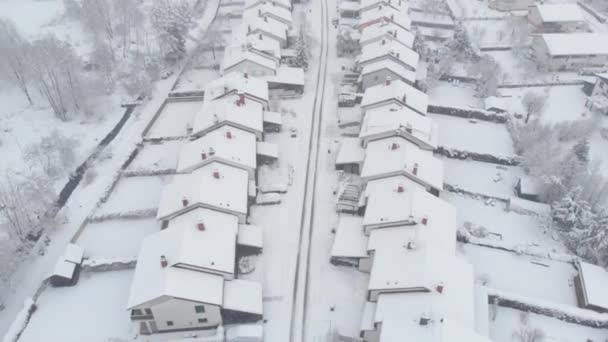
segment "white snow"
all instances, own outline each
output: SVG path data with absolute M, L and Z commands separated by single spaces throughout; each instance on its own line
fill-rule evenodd
M 364 162 L 365 156 L 365 149 L 362 148 L 359 138 L 342 138 L 340 141 L 339 151 L 336 157 L 336 165 L 340 165 L 354 163 L 360 164 Z
M 145 177 L 124 177 L 119 180 L 107 201 L 101 205 L 99 209 L 95 211 L 95 216 L 124 213 L 142 210 L 158 209 L 158 204 L 160 197 L 161 190 L 168 179 L 168 176 L 147 176 Z
M 361 108 L 365 111 L 386 101 L 396 101 L 414 110 L 422 115 L 425 115 L 427 111 L 428 101 L 428 96 L 424 93 L 400 80 L 392 80 L 389 85 L 383 84 L 370 87 L 366 89 L 361 102 Z M 394 108 L 396 105 L 392 105 Z
M 579 275 L 582 281 L 586 301 L 588 305 L 593 305 L 601 308 L 608 309 L 608 298 L 605 289 L 608 284 L 608 272 L 602 267 L 584 262 L 580 262 L 576 264 L 579 269 Z
M 164 141 L 161 143 L 152 143 L 148 142 L 144 143 L 142 148 L 138 152 L 137 156 L 133 160 L 126 169 L 126 171 L 137 172 L 148 172 L 170 170 L 175 170 L 177 165 L 177 160 L 179 155 L 179 151 L 184 143 L 183 141 Z
M 412 49 L 394 40 L 384 40 L 384 39 L 368 43 L 363 46 L 359 60 L 360 65 L 364 66 L 372 62 L 381 58 L 394 58 L 401 64 L 405 65 L 413 70 L 417 68 L 419 59 L 419 55 Z
M 336 228 L 335 236 L 331 253 L 331 257 L 342 257 L 365 258 L 369 257 L 367 253 L 368 237 L 364 235 L 362 223 L 363 219 L 357 216 L 342 215 Z
M 604 55 L 608 55 L 608 33 L 555 33 L 551 34 L 543 34 L 542 38 L 547 46 L 549 54 L 552 56 L 573 56 Z
M 156 119 L 147 133 L 146 138 L 151 139 L 184 137 L 189 135 L 188 129 L 191 129 L 193 124 L 195 115 L 199 110 L 203 102 L 202 100 L 190 101 L 176 100 L 178 101 L 168 101 L 161 111 L 157 119 Z
M 445 177 L 445 183 L 473 193 L 503 198 L 507 198 L 511 196 L 515 193 L 514 189 L 519 179 L 523 174 L 523 170 L 519 167 L 513 166 L 506 166 L 495 164 L 470 160 L 461 160 L 449 158 L 442 158 L 445 169 L 444 173 Z
M 235 280 L 225 281 L 224 286 L 223 308 L 225 309 L 256 314 L 263 314 L 262 291 L 262 285 L 258 282 L 240 279 L 233 279 Z
M 585 21 L 581 10 L 578 5 L 574 3 L 568 4 L 534 4 L 537 9 L 543 22 L 549 23 L 560 22 L 580 22 Z

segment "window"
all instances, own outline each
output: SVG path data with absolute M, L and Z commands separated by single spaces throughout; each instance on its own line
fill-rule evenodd
M 205 312 L 205 308 L 204 305 L 196 305 L 195 308 L 195 312 L 198 313 L 203 313 Z
M 198 320 L 198 324 L 199 323 L 203 324 L 208 322 L 209 321 L 205 318 L 199 318 Z
M 166 322 L 167 326 L 173 326 L 174 325 L 173 321 L 168 321 Z
M 152 315 L 152 313 L 151 309 L 147 308 L 145 310 L 145 314 L 148 315 Z
M 139 309 L 133 309 L 131 313 L 133 317 L 134 316 L 140 316 L 142 315 L 142 311 Z

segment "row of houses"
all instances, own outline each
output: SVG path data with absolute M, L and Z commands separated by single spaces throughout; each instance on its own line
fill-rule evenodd
M 257 196 L 258 165 L 272 162 L 278 158 L 278 146 L 264 141 L 266 133 L 281 130 L 281 114 L 269 110 L 269 96 L 273 89 L 302 92 L 304 78 L 302 69 L 286 67 L 281 64 L 281 51 L 287 44 L 288 31 L 292 28 L 290 1 L 276 1 L 248 1 L 245 5 L 242 27 L 233 33 L 231 44 L 226 48 L 221 69 L 222 77 L 211 82 L 205 87 L 203 104 L 196 114 L 187 142 L 182 145 L 177 162 L 177 173 L 162 190 L 156 218 L 162 223 L 162 230 L 146 238 L 142 243 L 128 301 L 131 320 L 137 323 L 141 334 L 209 329 L 214 329 L 222 325 L 260 322 L 263 318 L 262 287 L 260 283 L 238 278 L 238 259 L 261 252 L 263 247 L 263 230 L 248 221 L 249 208 Z
M 438 197 L 443 187 L 443 162 L 432 154 L 437 145 L 438 133 L 437 126 L 427 114 L 428 96 L 413 85 L 413 79 L 404 79 L 404 74 L 396 72 L 379 76 L 376 82 L 362 82 L 364 92 L 360 103 L 362 114 L 361 129 L 358 137 L 343 139 L 336 160 L 336 168 L 352 174 L 361 192 L 351 195 L 351 206 L 338 205 L 337 209 L 341 214 L 331 252 L 331 262 L 336 265 L 350 266 L 369 274 L 367 296 L 360 329 L 360 338 L 367 342 L 391 342 L 405 339 L 415 341 L 487 341 L 487 299 L 475 287 L 473 268 L 468 262 L 456 255 L 456 209 Z M 362 27 L 362 56 L 358 63 L 368 63 L 367 56 L 383 55 L 382 45 L 391 44 L 385 59 L 415 73 L 418 56 L 412 49 L 413 34 L 389 21 L 382 21 Z M 364 43 L 371 32 L 385 32 L 385 36 L 368 45 Z M 399 14 L 402 21 L 407 21 L 407 11 Z M 361 8 L 369 1 L 361 1 Z M 374 51 L 365 51 L 369 45 Z

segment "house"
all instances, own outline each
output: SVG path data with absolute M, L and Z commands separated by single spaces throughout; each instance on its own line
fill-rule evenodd
M 386 6 L 384 7 L 377 7 L 376 9 L 365 11 L 360 14 L 360 18 L 356 27 L 357 29 L 362 30 L 367 27 L 372 25 L 386 23 L 391 23 L 398 26 L 402 29 L 410 31 L 411 27 L 411 21 L 407 13 L 402 11 L 397 10 L 391 7 Z
M 189 141 L 182 146 L 179 155 L 177 168 L 177 172 L 182 173 L 188 173 L 201 167 L 215 162 L 239 168 L 245 170 L 248 174 L 249 179 L 255 180 L 257 163 L 256 160 L 256 138 L 254 134 L 237 128 L 227 126 L 223 126 L 195 140 Z
M 290 0 L 245 0 L 245 4 L 244 8 L 247 9 L 260 5 L 268 4 L 272 6 L 276 6 L 281 7 L 287 9 L 291 11 L 292 7 L 292 4 Z
M 335 230 L 334 242 L 330 254 L 330 262 L 335 265 L 358 267 L 361 270 L 369 270 L 369 266 L 365 266 L 366 261 L 370 260 L 367 252 L 368 238 L 363 232 L 362 224 L 363 218 L 359 216 L 347 215 L 340 216 L 338 225 Z
M 568 70 L 577 69 L 585 67 L 603 67 L 608 64 L 608 33 L 552 33 L 538 35 L 533 37 L 533 46 L 537 58 L 545 64 L 550 70 Z
M 265 16 L 261 17 L 257 16 L 253 16 L 244 18 L 242 25 L 236 32 L 237 35 L 257 35 L 261 34 L 271 39 L 277 40 L 283 48 L 287 47 L 287 39 L 289 27 L 284 23 L 272 18 Z
M 368 63 L 362 68 L 360 82 L 362 91 L 370 87 L 384 83 L 387 79 L 394 80 L 399 80 L 411 85 L 415 84 L 417 77 L 417 73 L 410 68 L 405 66 L 401 63 L 391 58 L 388 58 Z
M 430 221 L 435 220 L 439 217 L 447 222 L 453 222 L 445 225 L 454 224 L 456 215 L 454 208 L 448 203 L 425 191 L 423 187 L 404 176 L 393 176 L 369 181 L 363 194 L 362 202 L 364 215 L 363 230 L 366 235 L 374 229 L 417 224 L 428 225 Z
M 302 94 L 304 89 L 305 81 L 304 69 L 298 67 L 280 66 L 274 74 L 267 75 L 262 77 L 268 84 L 268 88 L 275 93 L 283 94 L 287 92 L 291 94 Z
M 387 106 L 369 110 L 363 119 L 359 136 L 363 147 L 367 146 L 369 142 L 395 136 L 399 136 L 411 142 L 416 145 L 421 149 L 432 151 L 438 146 L 438 125 L 429 118 L 418 114 L 411 109 L 406 107 L 394 106 Z
M 340 15 L 340 17 L 345 18 L 354 18 L 358 17 L 360 5 L 359 2 L 355 1 L 341 0 L 343 1 L 339 1 L 339 8 L 338 8 Z
M 278 112 L 266 111 L 264 111 L 263 120 L 264 131 L 267 132 L 280 132 L 283 123 L 282 122 L 282 114 Z
M 255 77 L 261 77 L 275 74 L 279 63 L 278 59 L 266 54 L 252 51 L 245 46 L 234 46 L 225 48 L 222 69 L 224 75 L 235 71 Z
M 196 114 L 193 126 L 192 136 L 197 137 L 203 136 L 221 127 L 233 127 L 254 134 L 257 140 L 263 140 L 265 112 L 261 103 L 254 101 L 249 101 L 245 98 L 240 103 L 238 95 L 232 95 L 216 100 L 205 102 L 201 108 Z
M 488 6 L 493 9 L 500 11 L 519 11 L 528 10 L 528 7 L 532 4 L 533 0 L 489 0 Z
M 574 32 L 580 24 L 585 21 L 582 11 L 576 3 L 554 4 L 546 4 L 538 3 L 529 8 L 528 20 L 536 32 L 543 33 Z
M 215 100 L 238 95 L 239 104 L 245 104 L 248 100 L 258 102 L 266 109 L 268 108 L 269 95 L 268 92 L 268 85 L 266 81 L 258 78 L 252 77 L 245 73 L 235 72 L 230 72 L 222 77 L 210 82 L 205 88 L 205 103 Z
M 538 202 L 540 199 L 540 189 L 541 191 L 540 185 L 538 181 L 529 176 L 523 176 L 519 178 L 519 179 L 516 185 L 515 190 L 518 197 L 528 200 Z
M 361 0 L 360 2 L 359 13 L 362 14 L 367 11 L 371 11 L 381 9 L 384 7 L 389 7 L 393 9 L 404 13 L 408 13 L 408 2 L 404 0 Z
M 387 60 L 391 60 L 401 65 L 408 70 L 415 72 L 418 66 L 419 56 L 415 51 L 393 40 L 382 39 L 377 41 L 369 43 L 362 47 L 361 54 L 358 59 L 358 63 L 361 68 L 373 62 Z
M 264 3 L 260 3 L 251 7 L 245 9 L 243 14 L 243 18 L 254 17 L 266 17 L 271 18 L 280 22 L 286 25 L 291 28 L 293 24 L 293 20 L 291 10 L 280 6 L 275 6 L 268 2 Z
M 248 199 L 256 196 L 255 192 L 251 193 L 250 187 L 255 188 L 255 181 L 249 179 L 248 174 L 245 170 L 214 161 L 188 174 L 175 174 L 172 179 L 162 190 L 157 216 L 158 221 L 169 220 L 196 208 L 207 208 L 234 215 L 238 217 L 240 223 L 244 223 L 248 212 Z
M 428 97 L 425 93 L 402 81 L 398 80 L 394 80 L 387 79 L 383 84 L 372 86 L 366 89 L 362 98 L 361 104 L 361 108 L 364 114 L 371 109 L 378 108 L 385 106 L 391 106 L 394 108 L 398 106 L 403 106 L 411 109 L 421 115 L 426 115 L 428 104 Z
M 413 46 L 415 35 L 409 31 L 389 21 L 384 21 L 364 27 L 361 31 L 361 35 L 359 40 L 361 47 L 371 43 L 383 40 L 384 39 L 388 41 L 394 41 L 405 46 L 406 47 L 411 49 Z
M 438 195 L 439 191 L 443 189 L 443 162 L 434 156 L 432 151 L 420 149 L 418 146 L 400 136 L 394 136 L 368 142 L 365 152 L 365 157 L 361 171 L 361 177 L 364 181 L 368 181 L 376 179 L 402 175 L 410 179 L 434 195 Z
M 142 243 L 132 283 L 127 306 L 132 321 L 138 323 L 140 332 L 144 334 L 209 329 L 233 322 L 237 312 L 241 323 L 257 322 L 262 318 L 262 289 L 259 283 L 234 279 L 235 251 L 238 217 L 212 210 L 204 209 L 170 222 L 170 227 L 147 237 Z
M 339 150 L 336 159 L 335 164 L 336 170 L 341 170 L 347 173 L 359 174 L 365 158 L 365 151 L 362 147 L 358 138 L 346 137 L 341 139 Z
M 578 275 L 574 279 L 575 286 L 577 297 L 579 307 L 603 313 L 608 313 L 608 296 L 605 290 L 608 285 L 608 272 L 602 267 L 584 262 L 580 260 L 576 262 L 576 267 L 578 271 Z
M 68 286 L 72 286 L 76 284 L 79 278 L 81 264 L 84 257 L 84 251 L 81 247 L 69 242 L 63 255 L 59 259 L 56 264 L 52 274 L 49 279 L 51 285 L 55 287 Z
M 275 39 L 270 38 L 261 33 L 255 35 L 238 35 L 234 37 L 232 41 L 231 46 L 236 47 L 240 47 L 245 46 L 249 51 L 271 57 L 279 62 L 282 56 L 281 47 L 279 41 Z
M 495 113 L 502 113 L 507 112 L 510 106 L 509 105 L 508 101 L 501 97 L 494 96 L 490 96 L 484 99 L 484 109 Z

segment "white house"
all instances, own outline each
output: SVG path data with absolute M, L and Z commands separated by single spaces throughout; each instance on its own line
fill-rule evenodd
M 231 72 L 211 82 L 205 87 L 205 102 L 209 102 L 213 100 L 229 97 L 233 95 L 238 95 L 239 104 L 245 104 L 248 100 L 258 102 L 266 109 L 268 108 L 269 95 L 268 90 L 268 83 L 264 80 L 258 78 L 252 77 L 245 73 L 237 72 Z
M 489 0 L 488 4 L 490 8 L 500 11 L 518 11 L 527 10 L 529 6 L 533 3 L 533 0 Z
M 401 63 L 391 58 L 387 58 L 367 63 L 361 70 L 361 75 L 360 80 L 361 88 L 364 90 L 370 87 L 384 83 L 388 79 L 395 80 L 399 80 L 412 85 L 416 82 L 417 77 L 417 73 Z
M 171 181 L 165 185 L 162 191 L 157 216 L 157 220 L 168 220 L 199 207 L 211 209 L 226 213 L 235 215 L 239 218 L 239 222 L 244 223 L 248 212 L 248 199 L 252 194 L 255 198 L 255 193 L 251 194 L 249 190 L 251 182 L 255 186 L 255 182 L 249 179 L 247 171 L 215 161 L 205 165 L 189 174 L 180 174 L 174 175 Z
M 420 115 L 409 108 L 403 107 L 392 108 L 391 106 L 368 110 L 363 119 L 359 136 L 364 147 L 370 142 L 381 139 L 394 136 L 399 136 L 413 143 L 422 149 L 432 151 L 438 146 L 438 125 L 433 122 L 431 118 Z
M 251 17 L 244 18 L 241 28 L 237 29 L 236 34 L 243 35 L 257 35 L 262 34 L 267 37 L 278 41 L 283 49 L 287 46 L 287 37 L 289 29 L 288 25 L 267 16 L 260 17 L 258 16 L 251 16 Z
M 369 26 L 377 24 L 386 23 L 392 23 L 405 30 L 411 30 L 411 21 L 407 13 L 402 11 L 397 10 L 391 7 L 378 7 L 372 10 L 366 11 L 360 14 L 360 18 L 356 27 L 357 29 L 361 30 Z
M 439 191 L 443 189 L 443 162 L 434 156 L 432 151 L 421 149 L 413 143 L 400 136 L 394 136 L 368 142 L 365 152 L 365 158 L 361 172 L 361 178 L 365 181 L 381 178 L 390 177 L 398 175 L 402 175 L 419 184 L 433 194 L 438 195 Z
M 204 103 L 200 110 L 196 113 L 193 128 L 192 135 L 196 137 L 201 137 L 221 127 L 227 126 L 237 128 L 254 134 L 257 140 L 263 140 L 264 110 L 262 105 L 258 102 L 245 100 L 241 103 L 238 95 L 233 95 L 217 100 L 210 101 Z
M 260 33 L 256 35 L 235 35 L 230 45 L 234 47 L 240 47 L 245 46 L 250 51 L 257 53 L 262 54 L 273 57 L 277 62 L 280 61 L 282 55 L 281 50 L 281 46 L 278 40 L 274 39 L 268 37 Z
M 361 46 L 364 46 L 368 44 L 382 40 L 382 39 L 394 41 L 408 48 L 413 48 L 413 46 L 415 35 L 409 31 L 389 21 L 385 21 L 364 27 L 361 31 L 361 35 L 359 41 Z
M 245 0 L 245 4 L 244 8 L 247 9 L 254 7 L 259 5 L 268 4 L 272 6 L 277 6 L 290 10 L 292 9 L 292 4 L 290 0 Z
M 418 65 L 419 55 L 413 50 L 393 40 L 382 39 L 363 46 L 360 56 L 358 58 L 358 63 L 360 67 L 363 67 L 374 62 L 387 60 L 391 60 L 399 64 L 408 70 L 415 72 Z M 412 76 L 409 77 L 405 76 L 403 77 L 411 80 Z M 414 74 L 414 81 L 415 79 L 415 73 Z
M 428 98 L 427 94 L 400 80 L 386 80 L 383 84 L 372 86 L 365 90 L 361 103 L 361 108 L 364 114 L 371 109 L 386 106 L 393 106 L 391 107 L 402 106 L 407 107 L 422 115 L 426 115 L 428 106 Z
M 585 21 L 582 11 L 576 3 L 554 4 L 545 4 L 537 3 L 529 9 L 528 20 L 534 28 L 536 32 L 545 33 L 570 32 L 574 32 L 580 24 Z
M 543 62 L 549 69 L 557 70 L 565 70 L 578 69 L 584 67 L 605 67 L 608 63 L 608 33 L 553 33 L 534 36 L 532 45 L 539 60 Z
M 254 17 L 268 17 L 278 21 L 286 25 L 291 28 L 293 24 L 293 20 L 291 10 L 280 6 L 273 5 L 268 2 L 266 3 L 260 3 L 251 7 L 245 9 L 243 14 L 243 18 Z
M 408 1 L 402 0 L 361 0 L 359 10 L 360 15 L 367 11 L 371 11 L 383 8 L 384 7 L 389 7 L 398 11 L 402 12 L 407 13 L 409 8 L 408 5 Z
M 278 59 L 266 54 L 250 50 L 247 46 L 232 46 L 226 48 L 224 52 L 222 71 L 224 75 L 233 72 L 245 73 L 254 77 L 260 77 L 275 74 L 279 64 Z
M 365 151 L 362 147 L 360 142 L 358 138 L 346 137 L 341 139 L 339 150 L 337 154 L 335 163 L 337 170 L 342 170 L 346 172 L 355 174 L 359 174 L 362 166 L 365 159 Z
M 256 158 L 256 139 L 255 135 L 249 132 L 228 126 L 224 126 L 213 131 L 195 140 L 190 141 L 182 146 L 179 155 L 177 168 L 177 172 L 182 173 L 188 173 L 210 163 L 216 162 L 236 167 L 247 171 L 250 179 L 255 179 L 255 173 L 257 165 Z

